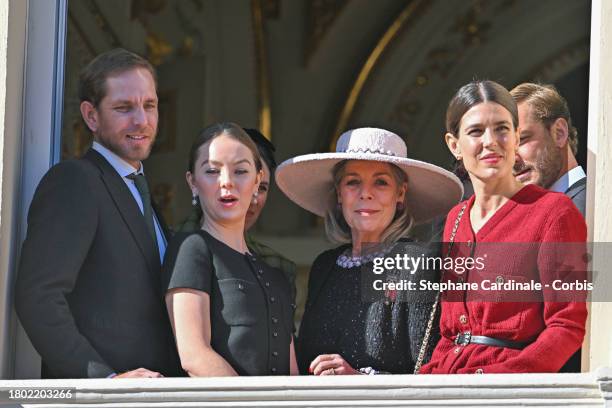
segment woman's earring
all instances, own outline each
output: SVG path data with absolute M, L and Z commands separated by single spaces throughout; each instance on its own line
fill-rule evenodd
M 258 198 L 258 192 L 256 192 L 253 194 L 252 203 L 253 205 L 257 205 L 258 201 L 257 196 Z
M 456 157 L 456 160 L 461 161 L 462 159 L 462 155 L 458 154 Z
M 194 207 L 198 205 L 197 194 L 194 192 L 192 192 L 192 200 L 191 202 Z

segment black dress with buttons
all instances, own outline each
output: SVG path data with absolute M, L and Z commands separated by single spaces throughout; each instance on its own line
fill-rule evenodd
M 210 299 L 211 347 L 221 356 L 241 375 L 289 375 L 290 343 L 292 338 L 294 306 L 291 302 L 289 285 L 281 271 L 271 267 L 253 255 L 239 253 L 205 231 L 201 230 L 190 234 L 177 234 L 167 249 L 162 272 L 169 290 L 177 288 L 189 288 L 209 293 Z

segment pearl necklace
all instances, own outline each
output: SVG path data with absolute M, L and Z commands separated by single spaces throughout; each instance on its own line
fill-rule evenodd
M 349 268 L 358 267 L 366 264 L 372 261 L 373 259 L 383 257 L 390 252 L 395 245 L 386 245 L 382 250 L 369 253 L 365 255 L 359 256 L 352 256 L 352 252 L 351 248 L 347 248 L 337 259 L 336 264 L 343 268 Z

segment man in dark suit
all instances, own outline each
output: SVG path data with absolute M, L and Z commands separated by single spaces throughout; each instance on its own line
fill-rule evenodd
M 586 175 L 582 167 L 578 165 L 575 156 L 577 149 L 577 130 L 573 127 L 567 102 L 552 85 L 545 85 L 530 83 L 523 83 L 512 89 L 511 93 L 518 106 L 520 135 L 520 143 L 515 171 L 517 179 L 526 184 L 534 183 L 544 188 L 563 193 L 569 196 L 584 216 L 586 201 Z
M 168 231 L 152 204 L 141 161 L 147 158 L 156 137 L 158 117 L 155 71 L 145 59 L 123 49 L 114 49 L 95 58 L 80 74 L 79 91 L 81 115 L 94 136 L 93 146 L 81 159 L 64 161 L 52 167 L 39 184 L 28 212 L 28 231 L 22 249 L 15 294 L 16 311 L 29 337 L 43 360 L 43 377 L 54 378 L 112 377 L 155 377 L 181 375 L 180 366 L 163 298 L 159 268 L 167 243 Z
M 568 195 L 582 214 L 585 215 L 586 197 L 586 175 L 582 167 L 578 165 L 575 156 L 577 149 L 577 130 L 572 125 L 570 113 L 566 100 L 561 96 L 554 86 L 530 83 L 522 83 L 510 91 L 518 107 L 520 135 L 520 143 L 517 153 L 517 161 L 515 167 L 516 178 L 526 184 L 535 183 L 541 187 Z M 581 362 L 581 350 L 578 350 L 562 368 L 560 372 L 580 372 Z

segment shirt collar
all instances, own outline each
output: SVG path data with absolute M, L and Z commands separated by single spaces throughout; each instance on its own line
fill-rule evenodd
M 581 166 L 577 166 L 567 172 L 552 185 L 549 190 L 557 192 L 565 193 L 568 189 L 571 186 L 587 176 Z
M 94 141 L 92 147 L 92 148 L 103 156 L 119 174 L 121 177 L 125 177 L 131 174 L 135 173 L 140 174 L 144 174 L 144 166 L 141 162 L 140 169 L 136 169 L 116 154 L 98 142 Z

